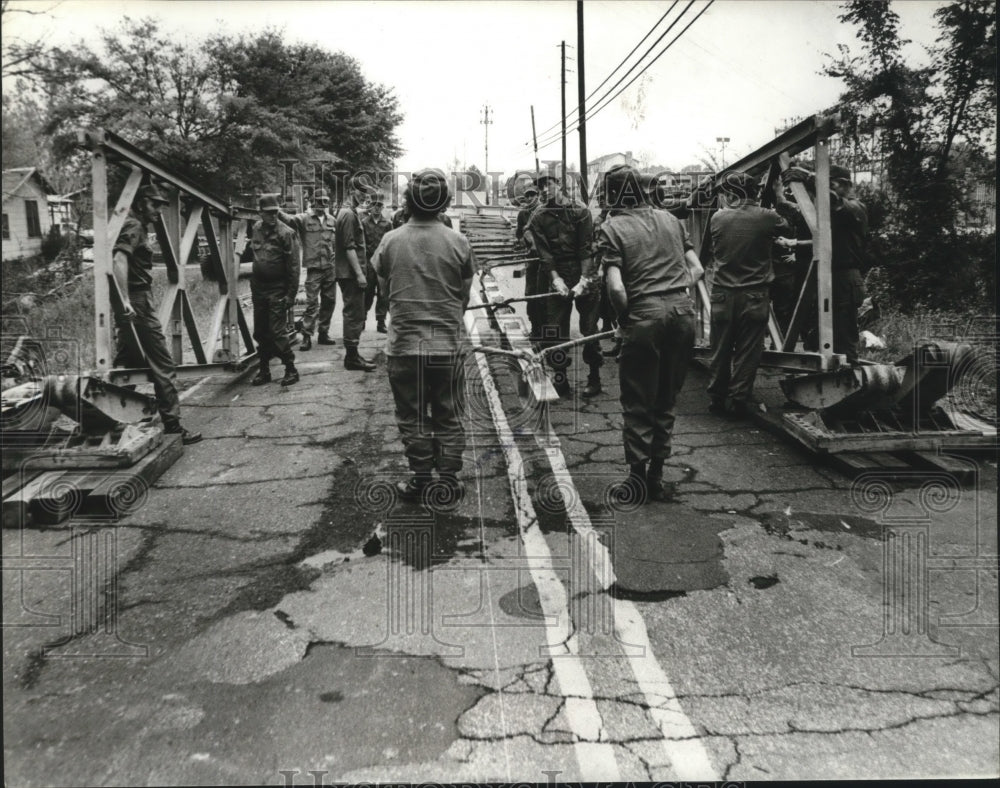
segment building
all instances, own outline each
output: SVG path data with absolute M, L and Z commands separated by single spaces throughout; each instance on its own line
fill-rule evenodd
M 627 151 L 623 153 L 619 152 L 607 154 L 590 161 L 587 166 L 587 184 L 597 184 L 601 176 L 606 173 L 613 167 L 620 165 L 626 165 L 638 168 L 638 163 L 633 156 L 631 151 Z
M 2 171 L 3 198 L 2 203 L 2 261 L 15 260 L 41 254 L 42 241 L 53 222 L 48 208 L 49 186 L 36 168 L 16 168 Z

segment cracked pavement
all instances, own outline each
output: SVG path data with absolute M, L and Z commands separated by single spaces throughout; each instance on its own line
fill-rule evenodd
M 553 572 L 567 592 L 559 621 L 546 612 L 518 526 L 504 454 L 478 394 L 474 398 L 465 475 L 469 494 L 453 511 L 429 512 L 386 499 L 384 486 L 405 472 L 382 355 L 372 375 L 344 371 L 340 344 L 299 354 L 300 385 L 250 388 L 247 379 L 211 378 L 184 402 L 185 421 L 206 435 L 154 484 L 143 506 L 118 523 L 75 521 L 45 530 L 4 530 L 4 731 L 6 780 L 16 785 L 313 784 L 315 771 L 324 782 L 588 780 L 583 752 L 602 752 L 623 780 L 677 780 L 679 765 L 649 705 L 679 704 L 707 753 L 716 780 L 994 776 L 1000 772 L 997 619 L 996 464 L 981 463 L 979 482 L 931 512 L 917 489 L 897 487 L 879 512 L 858 507 L 849 480 L 750 424 L 725 421 L 707 413 L 702 373 L 692 370 L 681 399 L 668 478 L 679 486 L 677 503 L 611 510 L 606 486 L 623 475 L 616 364 L 604 366 L 604 394 L 592 402 L 554 403 L 550 415 L 593 535 L 576 532 L 545 451 L 525 425 L 513 381 L 492 361 Z M 894 522 L 916 522 L 923 529 L 926 603 L 903 642 L 886 635 L 899 589 L 886 574 L 884 559 L 900 546 L 885 529 Z M 639 655 L 619 617 L 636 609 L 672 691 L 650 696 L 633 671 Z M 587 562 L 605 548 L 618 582 L 605 590 Z M 103 538 L 114 563 L 102 572 L 83 557 Z M 559 679 L 566 658 L 582 665 L 587 691 Z M 384 340 L 366 331 L 362 350 L 373 356 Z M 764 375 L 760 391 L 776 397 L 776 380 Z

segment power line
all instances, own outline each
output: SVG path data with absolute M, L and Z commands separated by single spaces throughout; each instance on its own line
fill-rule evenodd
M 675 0 L 664 14 L 658 19 L 641 40 L 636 45 L 596 88 L 587 95 L 585 100 L 589 102 L 593 97 L 614 75 L 652 34 L 655 30 L 678 4 L 681 0 Z M 559 121 L 541 132 L 538 136 L 544 137 L 553 130 L 560 126 L 562 121 Z M 578 109 L 575 108 L 570 114 L 578 113 Z M 569 114 L 565 119 L 569 121 Z
M 676 41 L 680 39 L 689 28 L 708 10 L 715 0 L 710 0 L 707 4 L 648 64 L 625 85 L 613 95 L 605 101 L 601 99 L 604 103 L 597 107 L 591 112 L 587 113 L 586 120 L 590 120 L 609 105 L 623 92 L 627 89 L 666 52 Z M 544 143 L 539 142 L 539 149 L 547 147 L 555 142 L 557 138 Z M 567 133 L 571 133 L 577 129 L 567 129 Z
M 689 0 L 688 4 L 681 10 L 680 14 L 676 17 L 662 34 L 650 46 L 633 66 L 610 88 L 605 93 L 602 97 L 595 102 L 596 105 L 600 105 L 642 62 L 684 16 L 695 2 L 695 0 Z M 655 60 L 649 62 L 636 76 L 636 79 L 649 68 Z M 548 144 L 543 135 L 542 145 Z M 626 88 L 634 82 L 635 78 L 626 85 Z M 596 107 L 593 114 L 596 114 Z M 667 47 L 671 46 L 668 43 Z

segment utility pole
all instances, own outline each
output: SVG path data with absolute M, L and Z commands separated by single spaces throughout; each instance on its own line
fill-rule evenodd
M 722 169 L 725 170 L 725 148 L 726 144 L 730 142 L 730 137 L 717 137 L 716 141 L 721 144 L 721 153 Z
M 588 204 L 588 186 L 587 182 L 588 170 L 585 117 L 586 112 L 585 99 L 585 75 L 584 38 L 584 19 L 583 0 L 577 0 L 577 47 L 579 119 L 580 177 L 581 198 L 584 204 Z
M 560 46 L 561 50 L 561 114 L 562 118 L 561 123 L 561 189 L 565 193 L 566 185 L 566 167 L 567 163 L 566 140 L 566 62 L 565 41 L 562 41 Z
M 536 178 L 540 172 L 538 154 L 537 141 L 534 111 L 533 105 L 531 105 L 531 117 L 533 141 L 535 162 L 535 166 Z
M 488 126 L 493 123 L 492 116 L 492 111 L 488 104 L 485 104 L 483 108 L 483 117 L 480 122 L 484 125 L 485 135 L 485 166 L 484 179 L 485 199 L 486 205 L 490 205 L 489 198 L 489 186 L 488 147 Z

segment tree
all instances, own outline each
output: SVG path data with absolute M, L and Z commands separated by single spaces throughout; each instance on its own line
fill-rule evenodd
M 216 36 L 206 42 L 179 41 L 162 30 L 155 19 L 134 20 L 126 17 L 117 29 L 103 32 L 99 49 L 80 44 L 70 49 L 50 48 L 33 61 L 48 113 L 44 131 L 51 136 L 56 156 L 74 150 L 76 128 L 101 127 L 112 130 L 210 191 L 229 198 L 282 188 L 283 160 L 294 159 L 304 163 L 317 159 L 341 162 L 351 169 L 387 166 L 400 151 L 394 132 L 401 118 L 390 90 L 366 81 L 354 59 L 309 45 L 287 45 L 276 31 L 265 31 L 253 37 Z
M 931 62 L 926 68 L 913 68 L 904 62 L 901 52 L 906 41 L 899 38 L 899 19 L 888 3 L 851 0 L 843 5 L 842 21 L 855 25 L 863 48 L 859 56 L 843 45 L 824 72 L 844 79 L 847 88 L 839 102 L 845 133 L 857 138 L 878 129 L 885 147 L 889 210 L 879 240 L 893 286 L 904 306 L 927 302 L 940 306 L 966 305 L 983 291 L 982 262 L 962 253 L 967 241 L 960 232 L 959 220 L 964 200 L 965 177 L 955 164 L 982 157 L 995 145 L 996 95 L 995 3 L 984 0 L 954 0 L 934 12 L 940 37 L 930 50 Z
M 466 174 L 466 189 L 473 191 L 482 191 L 485 187 L 485 179 L 482 173 L 474 163 L 468 167 Z

